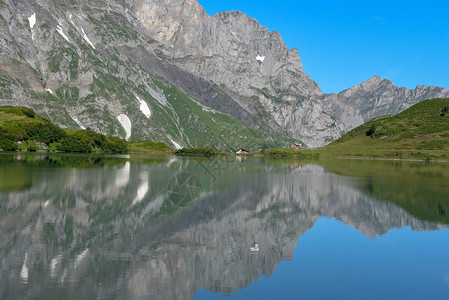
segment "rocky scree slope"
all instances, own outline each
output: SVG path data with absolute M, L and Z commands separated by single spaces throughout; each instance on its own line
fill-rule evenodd
M 126 1 L 112 0 L 83 1 L 55 0 L 45 2 L 37 0 L 16 2 L 8 0 L 1 0 L 0 5 L 0 105 L 11 104 L 31 107 L 61 126 L 77 128 L 89 127 L 104 134 L 115 135 L 131 140 L 148 139 L 164 142 L 174 147 L 208 145 L 228 150 L 242 146 L 252 149 L 284 145 L 293 140 L 300 140 L 310 147 L 323 146 L 372 116 L 396 112 L 411 103 L 449 93 L 446 89 L 421 87 L 424 92 L 418 94 L 391 86 L 362 89 L 354 88 L 336 95 L 323 95 L 319 87 L 304 71 L 297 49 L 288 49 L 277 32 L 271 32 L 241 12 L 224 12 L 210 17 L 196 0 L 153 1 L 133 0 Z M 385 95 L 379 103 L 376 95 Z

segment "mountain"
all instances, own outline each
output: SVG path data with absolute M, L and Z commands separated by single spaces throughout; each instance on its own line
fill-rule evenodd
M 175 147 L 207 145 L 229 150 L 244 146 L 251 149 L 284 146 L 291 141 L 301 141 L 311 147 L 321 146 L 334 140 L 367 118 L 386 113 L 393 113 L 427 97 L 449 96 L 449 90 L 433 87 L 421 87 L 422 93 L 417 96 L 412 92 L 389 85 L 372 85 L 373 90 L 366 88 L 362 98 L 347 96 L 346 91 L 336 95 L 323 95 L 318 85 L 305 73 L 297 49 L 288 49 L 279 33 L 269 31 L 255 20 L 240 12 L 232 11 L 209 16 L 196 0 L 164 0 L 142 1 L 98 0 L 86 2 L 82 0 L 21 1 L 1 0 L 0 5 L 0 105 L 20 105 L 32 108 L 58 125 L 73 128 L 89 127 L 104 134 L 115 135 L 131 140 L 150 139 L 166 143 Z M 384 95 L 382 104 L 371 112 L 367 112 L 376 95 Z
M 388 115 L 395 115 L 421 101 L 429 99 L 449 97 L 449 91 L 445 88 L 421 85 L 416 87 L 413 91 L 403 87 L 397 87 L 388 79 L 382 79 L 378 76 L 374 76 L 368 80 L 356 86 L 336 94 L 329 94 L 324 97 L 331 107 L 332 114 L 344 123 L 346 130 L 350 130 L 376 117 Z
M 427 99 L 418 103 L 396 115 L 375 118 L 353 129 L 335 141 L 319 149 L 293 149 L 287 148 L 265 149 L 258 152 L 266 156 L 287 157 L 333 158 L 337 157 L 344 158 L 368 158 L 430 160 L 449 160 L 449 98 Z

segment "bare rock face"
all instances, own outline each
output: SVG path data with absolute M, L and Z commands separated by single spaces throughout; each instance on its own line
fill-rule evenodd
M 282 93 L 291 94 L 284 96 L 285 100 L 292 100 L 297 96 L 321 95 L 321 90 L 311 78 L 305 74 L 297 49 L 288 49 L 278 32 L 270 32 L 255 20 L 238 11 L 219 13 L 212 17 L 207 14 L 197 1 L 166 1 L 146 1 L 136 0 L 133 7 L 137 18 L 146 35 L 169 46 L 168 53 L 177 65 L 190 72 L 220 85 L 222 84 L 244 96 L 251 96 L 256 95 L 252 87 L 260 89 L 266 88 L 272 94 L 278 96 Z
M 271 128 L 294 139 L 301 140 L 311 147 L 321 146 L 341 136 L 344 126 L 324 110 L 321 91 L 317 84 L 305 73 L 297 49 L 288 49 L 278 32 L 270 32 L 255 20 L 240 12 L 235 11 L 219 13 L 210 17 L 196 1 L 171 1 L 166 6 L 164 1 L 145 1 L 135 0 L 131 6 L 140 27 L 145 35 L 167 45 L 163 52 L 166 58 L 187 72 L 211 82 L 225 91 L 240 105 L 242 109 L 249 112 L 256 125 L 263 128 L 265 123 Z
M 351 88 L 336 94 L 325 95 L 324 97 L 330 107 L 331 114 L 340 120 L 345 126 L 345 131 L 348 131 L 376 117 L 387 115 L 393 115 L 398 113 L 421 101 L 428 99 L 449 97 L 449 90 L 445 88 L 430 86 L 419 85 L 413 91 L 404 87 L 397 87 L 388 79 L 382 79 L 378 76 L 374 76 L 368 80 Z

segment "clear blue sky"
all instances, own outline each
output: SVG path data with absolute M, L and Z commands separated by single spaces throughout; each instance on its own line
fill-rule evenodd
M 395 85 L 413 88 L 421 84 L 449 87 L 449 0 L 406 1 L 400 0 L 357 1 L 351 0 L 335 1 L 317 0 L 258 0 L 199 0 L 209 14 L 213 15 L 220 11 L 239 10 L 256 19 L 271 31 L 275 30 L 281 33 L 284 41 L 290 48 L 297 47 L 306 72 L 319 84 L 324 93 L 338 92 L 362 82 L 375 75 L 392 80 Z

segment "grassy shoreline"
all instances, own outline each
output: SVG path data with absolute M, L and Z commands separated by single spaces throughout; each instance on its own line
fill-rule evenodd
M 320 159 L 344 159 L 367 160 L 381 160 L 404 161 L 440 161 L 444 162 L 449 161 L 449 152 L 445 151 L 435 151 L 429 150 L 425 151 L 407 150 L 398 150 L 390 151 L 374 150 L 370 152 L 369 151 L 362 153 L 353 152 L 345 153 L 336 153 L 325 149 L 309 150 L 303 150 L 283 148 L 271 149 L 261 150 L 250 153 L 250 155 L 262 157 L 277 158 Z

